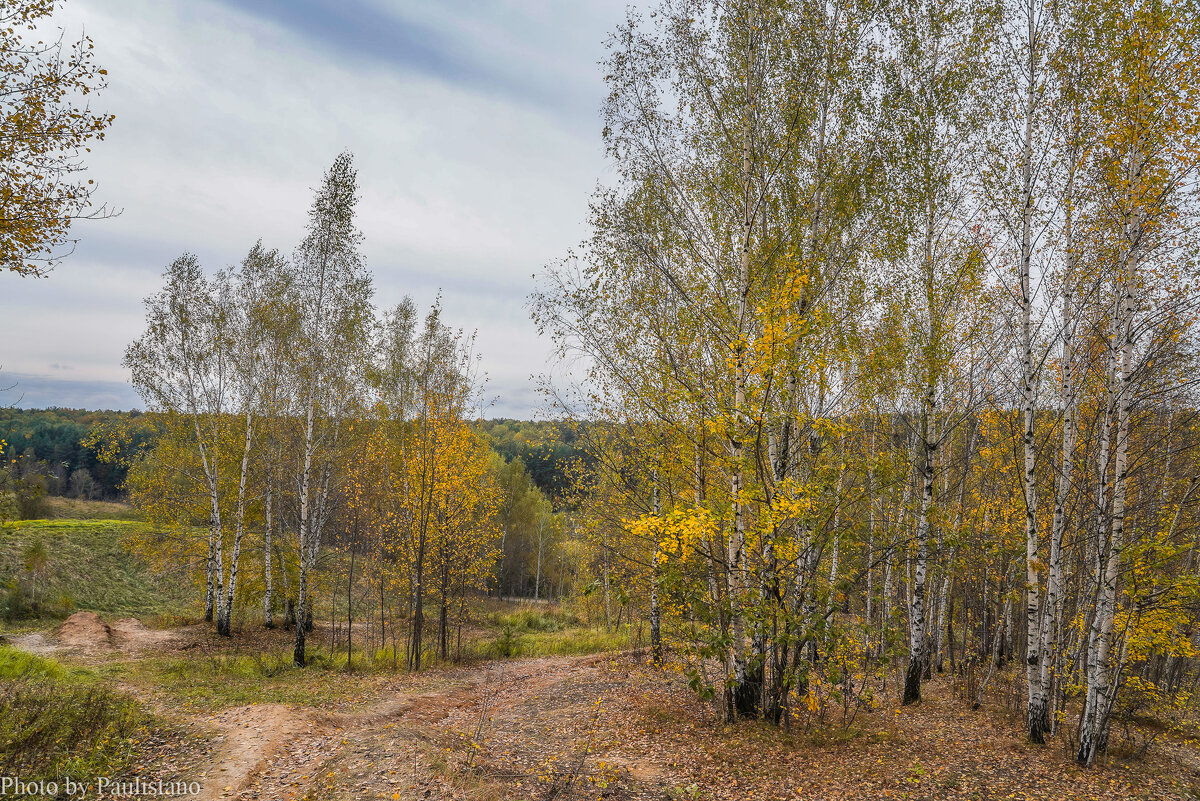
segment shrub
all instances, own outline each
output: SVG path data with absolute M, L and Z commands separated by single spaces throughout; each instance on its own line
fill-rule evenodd
M 0 740 L 0 775 L 16 775 L 27 781 L 71 779 L 85 784 L 102 775 L 118 775 L 133 762 L 138 742 L 146 736 L 148 719 L 134 700 L 95 685 L 86 671 L 65 669 L 55 661 L 28 654 L 9 647 L 0 646 Z
M 518 643 L 513 628 L 510 626 L 504 628 L 502 636 L 495 640 L 493 647 L 496 656 L 500 658 L 508 658 L 514 656 L 517 651 Z
M 0 768 L 4 775 L 16 775 L 28 780 L 71 778 L 86 783 L 98 775 L 118 775 L 132 760 L 138 736 L 145 733 L 143 714 L 134 701 L 98 687 L 71 686 L 52 680 L 7 682 L 0 686 Z

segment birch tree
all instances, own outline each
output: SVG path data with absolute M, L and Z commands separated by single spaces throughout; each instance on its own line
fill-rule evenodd
M 909 656 L 903 701 L 909 703 L 920 700 L 920 685 L 926 654 L 926 582 L 939 446 L 958 418 L 943 408 L 945 387 L 962 332 L 958 327 L 970 290 L 980 284 L 985 244 L 970 234 L 979 210 L 966 182 L 976 164 L 979 131 L 984 118 L 979 98 L 984 71 L 984 59 L 994 26 L 993 9 L 972 3 L 939 4 L 916 1 L 889 6 L 889 30 L 895 41 L 895 52 L 888 66 L 885 110 L 893 115 L 888 136 L 893 161 L 903 166 L 896 189 L 908 195 L 905 220 L 909 249 L 899 269 L 912 271 L 896 278 L 911 287 L 908 299 L 916 313 L 913 322 L 913 345 L 920 375 L 914 387 L 914 415 L 920 447 L 917 462 L 919 481 L 915 534 L 915 558 L 909 610 Z
M 1156 301 L 1164 266 L 1176 257 L 1178 210 L 1198 166 L 1192 145 L 1200 131 L 1194 110 L 1200 67 L 1195 47 L 1200 21 L 1192 4 L 1098 4 L 1086 10 L 1096 26 L 1098 51 L 1091 56 L 1108 65 L 1108 79 L 1096 85 L 1094 98 L 1103 145 L 1095 155 L 1098 222 L 1111 283 L 1105 295 L 1110 313 L 1105 327 L 1104 397 L 1100 414 L 1092 549 L 1095 555 L 1094 608 L 1086 644 L 1086 693 L 1076 760 L 1089 766 L 1106 748 L 1114 701 L 1124 667 L 1125 652 L 1116 626 L 1124 551 L 1130 544 L 1127 529 L 1131 427 L 1139 396 L 1140 370 L 1156 323 L 1161 324 L 1161 306 Z
M 206 561 L 205 620 L 211 622 L 224 606 L 223 589 L 222 451 L 222 430 L 230 372 L 224 318 L 209 283 L 195 257 L 187 253 L 171 263 L 164 276 L 165 288 L 146 299 L 146 329 L 142 336 L 127 348 L 123 363 L 130 372 L 134 388 L 152 410 L 181 413 L 188 420 L 198 452 L 208 504 L 208 553 Z
M 306 631 L 311 613 L 310 575 L 318 556 L 325 528 L 330 519 L 336 483 L 343 478 L 339 450 L 345 443 L 345 429 L 358 398 L 372 317 L 371 284 L 360 253 L 361 235 L 355 224 L 355 211 L 360 195 L 350 153 L 342 153 L 334 162 L 315 191 L 306 233 L 293 258 L 299 322 L 296 340 L 290 354 L 289 375 L 293 400 L 289 418 L 298 429 L 293 436 L 299 447 L 291 480 L 297 488 L 297 547 L 298 569 L 297 600 L 293 660 L 299 667 L 305 665 Z
M 1017 312 L 1020 416 L 1022 421 L 1022 492 L 1024 500 L 1025 566 L 1024 607 L 1028 736 L 1031 742 L 1042 744 L 1049 725 L 1047 687 L 1039 664 L 1043 657 L 1041 588 L 1038 516 L 1037 445 L 1035 439 L 1035 417 L 1045 355 L 1039 338 L 1040 309 L 1036 298 L 1049 275 L 1046 240 L 1053 210 L 1049 189 L 1050 167 L 1054 151 L 1051 118 L 1057 74 L 1051 69 L 1057 33 L 1054 14 L 1041 3 L 1021 1 L 1005 5 L 998 69 L 1000 106 L 995 115 L 1002 127 L 984 176 L 989 203 L 1007 242 L 1001 251 L 1015 262 Z

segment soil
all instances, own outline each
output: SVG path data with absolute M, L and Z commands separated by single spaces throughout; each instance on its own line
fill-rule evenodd
M 996 709 L 976 711 L 950 697 L 944 681 L 929 685 L 927 702 L 896 714 L 890 708 L 860 721 L 869 731 L 842 742 L 815 741 L 754 722 L 725 725 L 685 687 L 679 676 L 651 669 L 636 657 L 611 655 L 499 661 L 435 672 L 421 678 L 399 677 L 364 711 L 338 714 L 314 710 L 247 707 L 212 718 L 224 739 L 211 760 L 226 771 L 203 777 L 204 798 L 354 801 L 361 799 L 495 801 L 499 799 L 615 799 L 645 801 L 684 798 L 722 799 L 938 799 L 1187 799 L 1200 780 L 1194 746 L 1174 740 L 1160 742 L 1152 753 L 1132 763 L 1116 758 L 1088 770 L 1076 767 L 1060 741 L 1040 749 L 1024 744 L 1021 725 Z
M 11 646 L 38 656 L 47 656 L 57 651 L 62 651 L 62 646 L 52 640 L 44 634 L 10 634 L 5 638 Z
M 312 721 L 304 713 L 294 711 L 282 705 L 265 704 L 239 707 L 223 711 L 199 722 L 221 732 L 215 743 L 216 753 L 212 764 L 197 778 L 203 788 L 197 798 L 203 801 L 236 795 L 251 782 L 264 764 L 271 760 L 284 744 L 298 735 L 307 735 L 312 727 Z
M 111 650 L 113 646 L 111 629 L 96 612 L 83 611 L 72 614 L 56 631 L 58 642 L 64 647 L 78 650 L 89 653 Z
M 361 712 L 329 714 L 275 707 L 244 707 L 213 716 L 205 722 L 218 728 L 220 744 L 213 756 L 214 768 L 202 777 L 201 799 L 338 799 L 517 798 L 540 797 L 549 790 L 554 797 L 567 798 L 609 782 L 622 799 L 662 799 L 668 786 L 662 768 L 636 744 L 626 748 L 600 732 L 601 705 L 615 687 L 608 657 L 565 657 L 516 660 L 453 669 L 425 678 L 437 686 L 412 686 L 412 679 L 400 679 L 372 706 Z
M 179 641 L 180 635 L 177 631 L 150 629 L 135 618 L 122 618 L 108 625 L 96 612 L 80 611 L 71 615 L 57 629 L 53 639 L 41 633 L 5 636 L 5 641 L 12 646 L 36 655 L 46 655 L 65 650 L 69 650 L 88 655 L 108 654 L 114 652 L 137 654 L 150 649 L 164 647 Z
M 635 654 L 494 661 L 392 677 L 370 684 L 370 695 L 323 707 L 257 704 L 192 716 L 170 707 L 157 710 L 179 724 L 180 777 L 200 782 L 199 800 L 326 801 L 457 799 L 476 801 L 603 798 L 642 801 L 689 798 L 729 801 L 748 799 L 1004 799 L 1188 799 L 1200 797 L 1200 757 L 1194 744 L 1164 733 L 1141 757 L 1126 759 L 1116 756 L 1088 770 L 1075 766 L 1062 736 L 1042 749 L 1025 744 L 1020 718 L 994 702 L 977 711 L 955 697 L 944 676 L 930 682 L 921 705 L 861 714 L 848 728 L 833 719 L 822 729 L 787 732 L 753 721 L 723 725 L 709 703 L 699 701 L 677 672 L 656 670 Z M 106 626 L 90 616 L 73 616 L 60 630 L 61 646 L 38 634 L 9 638 L 29 650 L 68 646 L 84 653 L 162 647 L 181 652 L 195 646 L 195 631 L 156 632 L 129 618 Z
M 138 620 L 134 618 L 125 618 L 114 621 L 110 627 L 110 641 L 115 648 L 121 651 L 129 653 L 135 653 L 150 649 L 165 646 L 180 639 L 179 633 L 169 630 L 148 628 Z

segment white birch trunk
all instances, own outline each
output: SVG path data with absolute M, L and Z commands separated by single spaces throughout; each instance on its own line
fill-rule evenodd
M 660 544 L 656 541 L 651 570 L 650 595 L 650 630 L 652 659 L 654 666 L 661 666 L 663 662 L 663 655 L 661 635 L 661 613 L 659 605 L 658 588 L 659 578 Z M 657 470 L 653 478 L 652 495 L 652 503 L 653 513 L 657 519 L 661 517 L 661 510 L 658 486 Z
M 934 390 L 931 384 L 927 389 L 925 404 L 926 408 L 924 454 L 922 465 L 922 486 L 916 535 L 917 552 L 913 569 L 909 623 L 909 660 L 902 703 L 909 704 L 920 700 L 920 685 L 926 648 L 925 631 L 925 602 L 930 522 L 929 517 L 933 499 L 934 477 L 934 464 L 938 443 L 933 439 L 931 419 L 935 401 Z
M 1077 436 L 1077 396 L 1074 372 L 1074 338 L 1075 324 L 1073 302 L 1074 283 L 1076 279 L 1076 258 L 1074 253 L 1073 218 L 1073 197 L 1074 169 L 1073 164 L 1067 180 L 1065 237 L 1067 250 L 1062 311 L 1061 392 L 1063 407 L 1061 454 L 1050 535 L 1047 593 L 1040 628 L 1039 683 L 1046 698 L 1044 730 L 1055 731 L 1054 691 L 1055 679 L 1054 671 L 1058 658 L 1059 635 L 1063 612 L 1063 542 L 1066 525 L 1066 508 L 1073 490 L 1074 454 Z
M 253 440 L 253 418 L 251 412 L 247 410 L 243 454 L 240 467 L 233 552 L 231 558 L 229 582 L 225 592 L 225 604 L 218 622 L 218 633 L 228 637 L 231 633 L 232 608 L 237 586 L 241 550 L 245 526 L 245 499 L 251 449 Z
M 311 527 L 312 505 L 310 496 L 314 447 L 315 402 L 310 399 L 306 413 L 304 456 L 300 480 L 299 502 L 300 506 L 298 539 L 299 545 L 298 562 L 297 600 L 293 660 L 297 666 L 304 666 L 306 661 L 306 632 L 308 595 L 309 539 L 312 535 Z
M 730 718 L 735 712 L 748 716 L 753 715 L 752 702 L 747 704 L 748 642 L 742 609 L 745 590 L 745 521 L 742 495 L 744 488 L 744 446 L 742 440 L 742 430 L 746 422 L 747 346 L 750 251 L 752 240 L 754 216 L 752 189 L 751 122 L 754 100 L 753 88 L 754 30 L 755 16 L 751 7 L 747 20 L 747 62 L 745 70 L 742 155 L 742 182 L 744 209 L 737 289 L 738 294 L 734 360 L 734 396 L 732 428 L 729 447 L 732 464 L 730 484 L 733 524 L 728 544 L 726 577 L 730 604 L 731 660 L 733 675 L 729 677 L 733 691 Z
M 1111 663 L 1111 652 L 1117 604 L 1117 587 L 1124 536 L 1126 510 L 1129 427 L 1132 402 L 1131 375 L 1134 343 L 1133 320 L 1137 302 L 1132 276 L 1122 276 L 1118 315 L 1120 336 L 1114 381 L 1116 388 L 1116 439 L 1113 463 L 1113 488 L 1110 535 L 1099 579 L 1095 616 L 1090 635 L 1095 645 L 1089 650 L 1088 685 L 1077 760 L 1082 764 L 1091 765 L 1097 754 L 1106 750 L 1110 712 L 1116 688 Z

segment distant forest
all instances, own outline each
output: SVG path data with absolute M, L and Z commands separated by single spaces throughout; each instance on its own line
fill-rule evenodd
M 54 408 L 42 410 L 0 408 L 0 439 L 4 463 L 1 489 L 14 493 L 20 506 L 20 517 L 39 517 L 42 506 L 40 499 L 47 495 L 69 496 L 98 500 L 119 500 L 124 495 L 121 488 L 126 478 L 127 468 L 122 461 L 102 462 L 96 449 L 84 444 L 90 433 L 102 427 L 128 420 L 135 435 L 132 443 L 135 448 L 146 444 L 149 431 L 135 424 L 142 412 L 99 411 Z
M 585 448 L 579 423 L 549 422 L 533 422 L 502 418 L 477 423 L 480 430 L 487 435 L 493 449 L 507 461 L 521 460 L 534 484 L 558 504 L 567 496 L 572 484 L 580 476 L 573 476 L 571 471 L 579 469 L 586 471 L 590 465 L 590 457 Z
M 143 412 L 103 411 L 58 408 L 40 409 L 0 408 L 0 437 L 4 466 L 0 489 L 13 493 L 20 510 L 14 517 L 41 517 L 44 509 L 40 499 L 48 495 L 115 501 L 126 500 L 124 485 L 128 469 L 124 459 L 103 461 L 98 454 L 99 445 L 86 444 L 92 434 L 103 428 L 124 425 L 131 431 L 130 447 L 136 451 L 152 445 L 152 427 L 137 424 Z M 487 436 L 494 451 L 508 463 L 520 460 L 533 483 L 557 505 L 562 504 L 571 486 L 573 466 L 588 464 L 576 425 L 554 421 L 525 421 L 502 418 L 475 423 L 479 430 Z

